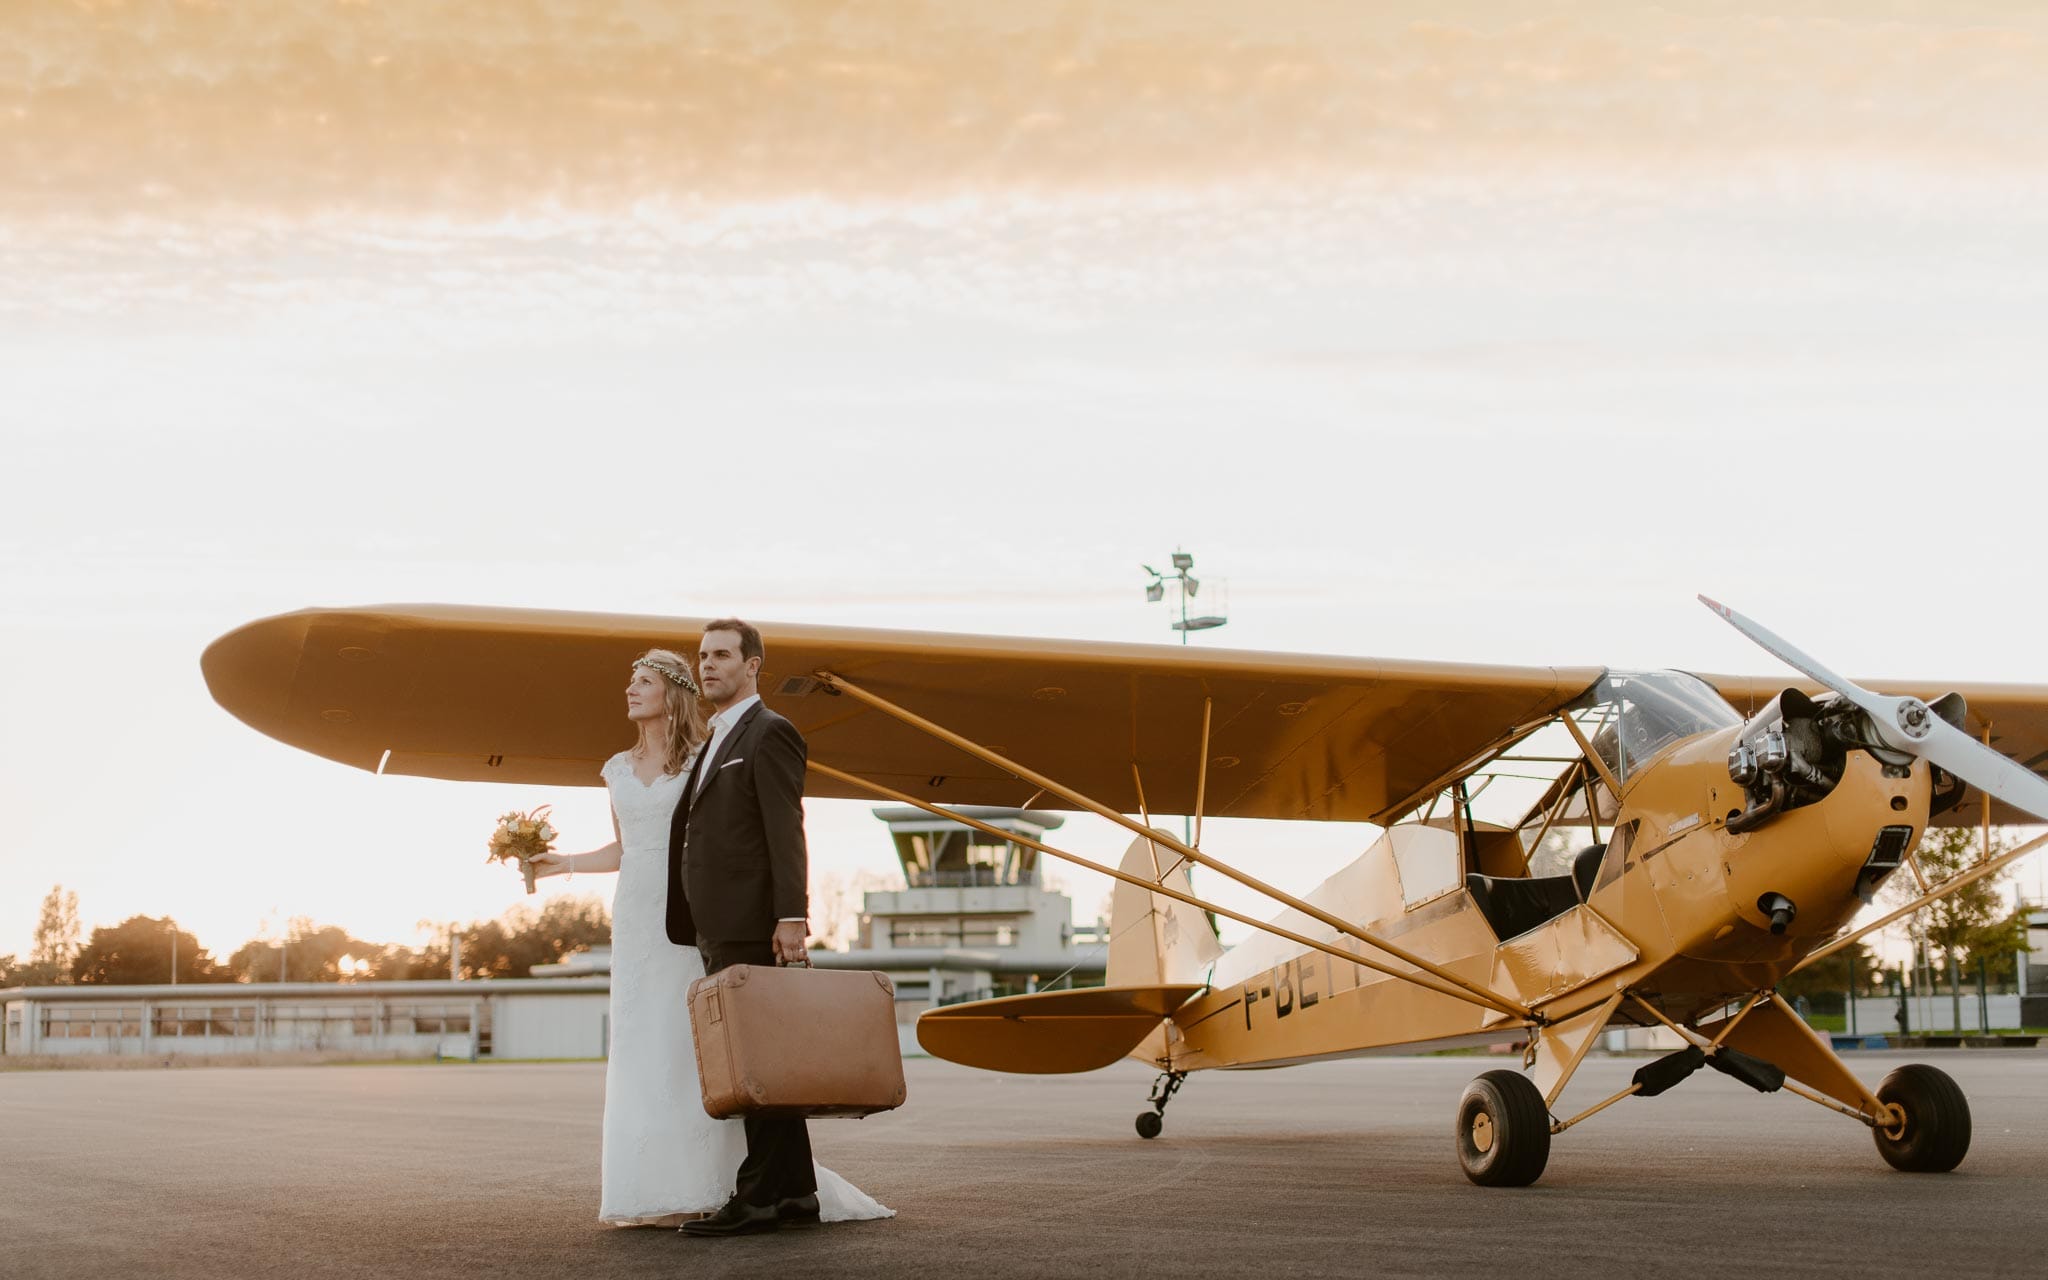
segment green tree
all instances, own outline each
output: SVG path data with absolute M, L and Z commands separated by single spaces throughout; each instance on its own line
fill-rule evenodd
M 1983 962 L 1986 979 L 1990 983 L 2008 985 L 2016 983 L 2018 961 L 2025 948 L 2029 914 L 2036 909 L 2036 905 L 2022 900 L 2016 903 L 2000 929 L 2008 932 L 2013 945 L 2009 948 L 1980 948 L 1972 952 L 1970 962 L 1973 969 L 1979 961 Z
M 19 973 L 20 985 L 48 985 L 72 981 L 73 967 L 80 950 L 80 931 L 77 894 L 55 884 L 42 902 L 28 960 Z
M 450 954 L 443 936 L 421 947 L 366 942 L 338 927 L 317 925 L 305 917 L 294 917 L 283 940 L 252 938 L 227 959 L 224 968 L 237 981 L 262 983 L 283 980 L 295 982 L 329 982 L 357 978 L 381 980 L 446 979 L 450 973 Z M 516 907 L 497 920 L 475 922 L 457 931 L 462 946 L 462 976 L 472 978 L 529 976 L 533 965 L 557 962 L 566 954 L 610 941 L 610 920 L 603 902 L 593 898 L 553 897 L 541 911 Z M 422 928 L 439 932 L 439 927 L 422 921 Z
M 241 946 L 226 959 L 225 966 L 235 982 L 273 982 L 283 980 L 279 965 L 279 942 L 261 939 L 252 939 Z
M 245 982 L 335 982 L 358 977 L 378 976 L 379 962 L 393 947 L 359 940 L 337 926 L 315 924 L 309 917 L 293 917 L 283 940 L 252 939 L 229 956 L 226 966 L 235 980 Z
M 371 958 L 372 968 L 369 976 L 376 980 L 408 980 L 445 979 L 449 978 L 449 952 L 446 944 L 438 942 L 419 948 L 396 945 L 387 946 L 377 955 Z
M 180 982 L 204 983 L 222 980 L 213 959 L 192 934 L 179 929 L 170 918 L 135 916 L 112 927 L 97 927 L 72 964 L 72 977 L 80 983 L 111 984 L 143 984 L 168 983 L 172 976 L 172 950 L 175 942 L 177 953 L 177 977 Z
M 2024 912 L 2012 910 L 2005 887 L 2006 873 L 1983 877 L 1922 909 L 1918 923 L 1940 980 L 1950 972 L 1974 973 L 1977 960 L 2010 969 L 2013 954 L 2025 946 Z M 2016 846 L 2011 836 L 2001 829 L 1994 834 L 1987 854 L 1980 828 L 1960 827 L 1929 830 L 1914 853 L 1928 879 L 1936 886 L 1990 858 L 1994 858 Z M 1909 899 L 1919 892 L 1909 877 L 1893 877 L 1893 893 Z
M 526 977 L 534 965 L 557 962 L 570 952 L 610 942 L 610 920 L 602 902 L 593 898 L 555 897 L 538 914 L 525 907 L 515 908 L 497 920 L 475 923 L 462 932 L 462 971 L 465 977 Z

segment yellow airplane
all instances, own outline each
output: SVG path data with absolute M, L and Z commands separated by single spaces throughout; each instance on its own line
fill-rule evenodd
M 937 1057 L 1012 1072 L 1079 1072 L 1134 1056 L 1161 1070 L 1137 1130 L 1149 1139 L 1188 1073 L 1465 1044 L 1523 1042 L 1522 1068 L 1482 1073 L 1460 1099 L 1454 1137 L 1461 1168 L 1479 1185 L 1529 1185 L 1544 1171 L 1552 1138 L 1625 1097 L 1659 1095 L 1707 1065 L 1765 1093 L 1783 1087 L 1870 1127 L 1882 1158 L 1903 1171 L 1952 1170 L 1971 1141 L 1968 1101 L 1946 1073 L 1914 1063 L 1868 1089 L 1773 989 L 1793 971 L 2035 849 L 2040 839 L 1930 886 L 1911 854 L 1927 827 L 2048 818 L 2048 685 L 1970 686 L 1927 699 L 1935 685 L 1852 683 L 1731 610 L 1706 602 L 1808 682 L 1587 668 L 1507 667 L 767 624 L 763 693 L 810 741 L 810 796 L 890 798 L 981 828 L 949 805 L 1061 807 L 1094 812 L 1135 836 L 1117 868 L 993 827 L 983 830 L 1116 879 L 1107 985 L 938 1007 L 919 1018 L 918 1040 Z M 319 755 L 382 774 L 587 786 L 621 739 L 613 709 L 620 671 L 647 646 L 693 646 L 704 620 L 424 605 L 308 610 L 250 623 L 211 644 L 202 662 L 214 698 L 255 729 Z M 1203 817 L 1374 822 L 1385 831 L 1361 857 L 1305 896 L 1293 896 L 1202 851 Z M 1569 1118 L 1551 1110 L 1600 1031 L 1617 1026 L 1665 1026 L 1686 1046 L 1637 1069 L 1628 1088 Z M 1286 910 L 1265 921 L 1201 900 L 1189 887 L 1194 865 L 1261 891 Z M 1843 934 L 1849 921 L 1902 865 L 1921 895 L 1883 920 Z M 1225 952 L 1202 911 L 1250 925 L 1257 936 Z M 1188 841 L 1151 824 L 1153 811 L 1193 815 Z

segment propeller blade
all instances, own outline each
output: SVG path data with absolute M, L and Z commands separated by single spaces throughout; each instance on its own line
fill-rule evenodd
M 1701 594 L 1700 601 L 1765 650 L 1822 685 L 1842 695 L 1868 715 L 1877 733 L 1889 747 L 1927 760 L 1990 795 L 2048 821 L 2048 782 L 1947 722 L 1919 698 L 1880 695 L 1843 678 L 1754 621 Z
M 1919 745 L 1906 748 L 1982 791 L 2036 817 L 2048 822 L 2048 782 L 2000 753 L 1937 717 L 1925 738 Z
M 1787 664 L 1824 686 L 1849 698 L 1852 702 L 1868 711 L 1873 710 L 1864 700 L 1882 701 L 1881 697 L 1838 675 L 1761 625 L 1721 603 L 1701 594 L 1696 598 L 1755 643 Z

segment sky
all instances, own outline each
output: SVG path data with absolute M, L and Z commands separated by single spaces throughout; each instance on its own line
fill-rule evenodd
M 514 873 L 484 864 L 482 842 L 498 812 L 553 802 L 572 849 L 609 839 L 602 793 L 369 777 L 272 743 L 211 704 L 197 662 L 208 641 L 250 619 L 308 606 L 426 600 L 1168 643 L 1139 566 L 1185 547 L 1230 614 L 1201 645 L 1397 657 L 1773 672 L 1773 663 L 1692 600 L 1714 594 L 1852 675 L 2048 683 L 2036 565 L 2048 288 L 2048 14 L 2025 4 L 1730 3 L 1693 16 L 1624 3 L 876 5 L 539 0 L 53 3 L 0 11 L 0 953 L 25 951 L 49 886 L 75 889 L 86 926 L 171 914 L 219 956 L 301 914 L 375 941 L 417 942 L 420 922 L 486 919 L 525 899 Z M 1367 829 L 1212 822 L 1204 848 L 1300 891 L 1364 847 Z M 815 873 L 892 872 L 893 854 L 864 804 L 810 803 Z M 1076 817 L 1061 833 L 1077 852 L 1112 861 L 1125 842 L 1109 823 Z M 1105 883 L 1062 872 L 1088 919 Z M 610 894 L 600 877 L 544 889 Z

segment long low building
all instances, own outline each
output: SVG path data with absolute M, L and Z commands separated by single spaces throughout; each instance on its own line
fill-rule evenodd
M 77 985 L 0 989 L 0 1055 L 261 1055 L 328 1053 L 378 1058 L 587 1059 L 607 1056 L 609 1036 L 609 948 L 597 948 L 557 965 L 535 966 L 544 976 L 520 979 L 151 985 Z M 905 1053 L 916 1053 L 914 1018 L 932 1005 L 988 994 L 989 975 L 1019 962 L 1050 973 L 1067 957 L 994 955 L 983 951 L 934 948 L 872 952 L 813 952 L 820 968 L 884 969 L 897 987 L 898 1035 Z M 1084 971 L 1086 979 L 1100 981 L 1100 962 Z
M 607 1054 L 609 980 L 601 976 L 536 979 L 119 986 L 74 985 L 0 990 L 0 1053 L 7 1055 L 257 1055 L 313 1052 L 401 1058 L 599 1058 Z

